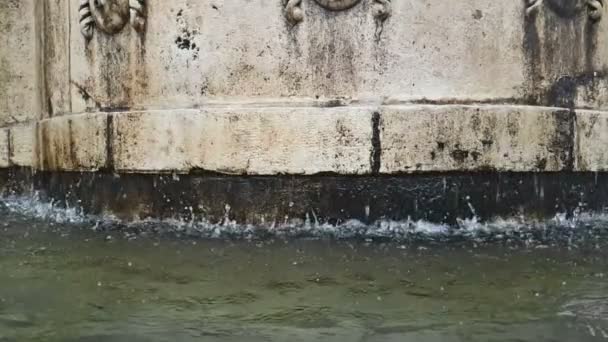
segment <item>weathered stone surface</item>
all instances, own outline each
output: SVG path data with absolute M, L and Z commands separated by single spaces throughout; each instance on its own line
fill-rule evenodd
M 95 171 L 107 167 L 107 139 L 108 115 L 103 113 L 64 116 L 45 120 L 38 123 L 37 135 L 38 167 L 43 170 Z
M 81 36 L 79 25 L 72 25 L 72 44 L 71 53 L 74 111 L 78 112 L 88 107 L 183 108 L 202 103 L 218 97 L 240 99 L 252 97 L 288 102 L 289 98 L 342 97 L 357 99 L 372 97 L 379 99 L 386 97 L 399 101 L 411 99 L 469 99 L 516 98 L 521 96 L 519 89 L 525 81 L 524 53 L 521 47 L 523 2 L 501 1 L 490 2 L 479 0 L 446 3 L 441 0 L 428 0 L 423 4 L 413 0 L 392 2 L 392 16 L 380 24 L 374 16 L 376 1 L 363 1 L 350 9 L 337 12 L 329 11 L 313 1 L 304 1 L 301 6 L 305 19 L 294 27 L 286 20 L 281 2 L 231 0 L 210 2 L 172 1 L 149 0 L 145 36 L 141 37 L 129 26 L 112 35 L 96 31 L 89 43 Z M 71 22 L 77 23 L 79 16 L 77 6 L 72 6 Z M 502 75 L 499 80 L 490 75 Z
M 576 170 L 581 171 L 608 171 L 608 112 L 586 111 L 577 111 L 577 124 L 576 149 L 577 155 L 576 166 Z
M 9 130 L 7 129 L 0 129 L 0 168 L 6 168 L 10 166 L 9 153 Z
M 608 160 L 603 145 L 608 138 L 606 113 L 602 112 L 528 106 L 410 105 L 406 106 L 289 107 L 211 107 L 204 109 L 84 114 L 51 118 L 38 123 L 37 138 L 22 132 L 12 139 L 16 150 L 21 155 L 27 155 L 32 143 L 25 144 L 30 137 L 37 146 L 37 167 L 44 170 L 87 171 L 106 169 L 122 172 L 178 172 L 204 171 L 232 174 L 270 175 L 335 173 L 340 174 L 386 174 L 447 171 L 510 171 L 517 172 L 570 170 L 585 171 L 606 171 Z
M 39 118 L 41 111 L 40 65 L 39 43 L 37 27 L 42 19 L 39 6 L 42 2 L 29 0 L 25 1 L 12 1 L 0 1 L 0 119 L 0 127 L 14 123 L 27 121 Z
M 25 0 L 0 3 L 0 35 L 8 48 L 0 50 L 0 127 L 11 126 L 7 164 L 34 165 L 45 170 L 97 170 L 106 168 L 122 172 L 189 172 L 193 170 L 256 175 L 337 173 L 350 175 L 446 171 L 515 171 L 608 170 L 606 156 L 601 147 L 606 137 L 603 117 L 608 101 L 608 26 L 603 3 L 580 0 L 509 1 L 377 0 L 204 1 L 112 0 L 92 9 L 90 0 L 74 4 L 67 0 Z M 36 138 L 30 140 L 33 123 L 42 117 L 49 119 L 38 123 Z M 32 145 L 37 145 L 35 158 L 31 157 Z
M 287 107 L 293 99 L 345 98 L 357 101 L 369 99 L 387 103 L 473 103 L 507 103 L 552 106 L 604 108 L 608 100 L 606 76 L 607 62 L 602 57 L 608 52 L 606 20 L 593 20 L 580 13 L 588 9 L 580 0 L 572 1 L 577 6 L 566 6 L 555 0 L 547 0 L 540 14 L 525 16 L 525 1 L 498 1 L 472 0 L 447 3 L 441 0 L 416 0 L 393 1 L 385 8 L 387 1 L 334 2 L 340 11 L 327 10 L 314 1 L 288 1 L 285 7 L 276 2 L 231 0 L 214 2 L 166 1 L 148 0 L 144 32 L 139 32 L 128 25 L 112 35 L 96 30 L 89 42 L 80 33 L 80 25 L 72 25 L 71 63 L 73 107 L 74 113 L 97 108 L 188 108 L 220 99 L 233 101 L 272 100 Z M 79 14 L 77 6 L 72 6 L 70 21 L 78 22 Z
M 28 124 L 24 125 L 11 126 L 10 130 L 9 138 L 10 150 L 9 157 L 11 166 L 31 167 L 35 166 L 36 157 L 35 154 L 36 132 L 34 124 Z
M 70 21 L 61 19 L 69 17 L 70 2 L 76 7 L 76 1 L 70 0 L 46 0 L 40 2 L 44 7 L 44 16 L 48 19 L 45 20 L 42 34 L 44 50 L 44 63 L 43 67 L 44 75 L 44 91 L 46 100 L 42 104 L 45 108 L 44 117 L 47 117 L 71 113 L 70 84 L 70 38 L 69 33 Z
M 247 0 L 106 0 L 8 0 L 0 2 L 0 168 L 44 170 L 37 181 L 56 198 L 71 196 L 64 186 L 79 185 L 79 195 L 92 208 L 136 215 L 173 214 L 188 206 L 209 208 L 208 217 L 224 220 L 226 206 L 232 206 L 242 222 L 259 222 L 293 215 L 302 220 L 317 204 L 327 208 L 327 221 L 380 217 L 442 220 L 451 211 L 450 221 L 471 209 L 465 195 L 474 200 L 480 216 L 515 212 L 530 187 L 535 187 L 533 207 L 543 214 L 580 205 L 578 187 L 592 194 L 604 189 L 589 171 L 608 171 L 608 118 L 608 24 L 605 1 L 569 0 L 490 1 L 486 0 Z M 563 193 L 559 183 L 568 181 L 576 170 L 582 178 Z M 93 186 L 108 186 L 92 197 L 80 182 L 83 178 Z M 157 183 L 162 183 L 170 204 L 155 194 Z M 147 175 L 137 173 L 174 173 L 189 176 Z M 96 171 L 83 176 L 61 171 Z M 604 199 L 591 196 L 588 200 L 599 206 Z M 490 195 L 496 202 L 482 205 Z
M 608 85 L 606 61 L 604 57 L 608 52 L 608 24 L 606 18 L 606 2 L 582 0 L 533 0 L 526 2 L 528 12 L 520 23 L 524 28 L 522 46 L 525 58 L 525 67 L 526 83 L 524 92 L 529 104 L 561 107 L 596 108 L 605 109 L 608 102 Z M 501 78 L 502 74 L 495 74 L 497 81 Z
M 420 103 L 503 103 L 592 108 L 605 108 L 608 101 L 607 63 L 603 57 L 608 53 L 608 26 L 602 15 L 605 10 L 600 2 L 548 0 L 535 2 L 471 0 L 447 3 L 441 0 L 359 0 L 294 0 L 277 2 L 232 0 L 207 2 L 146 0 L 111 0 L 100 9 L 82 12 L 79 4 L 70 5 L 69 0 L 3 2 L 1 35 L 6 39 L 8 48 L 2 50 L 3 89 L 0 93 L 7 100 L 0 124 L 36 118 L 42 108 L 49 115 L 94 111 L 100 108 L 115 110 L 191 108 L 220 100 L 231 102 L 272 102 L 286 107 L 301 100 L 346 98 L 355 101 L 373 100 L 387 104 Z M 110 4 L 116 4 L 120 11 L 113 13 Z M 112 17 L 113 21 L 104 21 L 102 16 Z
M 257 108 L 191 110 L 125 113 L 114 115 L 113 149 L 114 167 L 119 171 L 169 171 L 186 172 L 194 169 L 233 174 L 313 174 L 327 172 L 346 174 L 361 174 L 370 172 L 370 158 L 372 150 L 372 109 L 365 107 L 345 108 Z
M 510 106 L 396 106 L 383 108 L 380 129 L 382 149 L 382 161 L 381 172 L 389 173 L 456 170 L 461 171 L 490 170 L 501 171 L 555 171 L 573 168 L 574 114 L 569 111 L 552 108 Z

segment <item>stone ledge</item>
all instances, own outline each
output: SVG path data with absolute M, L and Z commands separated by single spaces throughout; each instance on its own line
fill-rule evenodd
M 576 171 L 591 171 L 595 172 L 602 171 L 608 171 L 608 113 L 604 112 L 590 111 L 577 111 L 576 123 L 577 125 L 576 130 L 577 134 L 575 143 L 576 145 Z
M 549 171 L 572 170 L 573 166 L 572 144 L 574 143 L 574 115 L 569 110 L 543 107 L 509 106 L 475 106 L 448 105 L 444 106 L 403 106 L 387 107 L 383 109 L 381 122 L 382 164 L 381 173 L 401 173 L 456 170 L 463 171 L 489 170 L 522 172 L 527 171 Z
M 372 108 L 341 107 L 312 110 L 308 108 L 224 109 L 185 110 L 179 111 L 118 114 L 113 116 L 113 157 L 115 170 L 126 172 L 143 172 L 152 170 L 186 172 L 195 169 L 231 174 L 252 174 L 259 175 L 282 174 L 314 174 L 328 172 L 343 174 L 365 174 L 370 172 L 370 162 L 372 134 Z
M 328 173 L 350 175 L 415 173 L 419 172 L 488 171 L 520 172 L 597 171 L 608 170 L 608 152 L 602 147 L 608 140 L 608 113 L 585 110 L 573 111 L 561 108 L 502 105 L 400 105 L 392 106 L 294 107 L 247 107 L 219 106 L 202 109 L 166 110 L 107 113 L 92 113 L 58 117 L 41 121 L 37 127 L 37 168 L 49 171 L 94 171 L 105 169 L 122 173 L 186 173 L 197 171 L 243 175 L 276 175 L 283 174 L 308 175 Z
M 10 149 L 9 154 L 10 166 L 29 167 L 34 167 L 36 164 L 36 126 L 33 124 L 28 124 L 26 125 L 22 125 L 12 126 L 9 130 L 10 132 L 9 137 L 10 141 L 9 143 Z
M 31 124 L 20 124 L 8 127 L 0 128 L 0 168 L 6 168 L 15 166 L 20 167 L 35 167 L 35 163 L 37 159 L 35 154 L 36 130 L 35 125 Z

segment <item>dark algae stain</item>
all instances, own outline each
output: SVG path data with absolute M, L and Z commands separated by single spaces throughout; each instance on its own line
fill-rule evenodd
M 550 151 L 553 151 L 557 156 L 564 169 L 570 171 L 574 171 L 575 149 L 576 114 L 574 110 L 558 110 L 553 113 L 557 128 L 553 139 L 548 147 Z
M 195 37 L 198 33 L 198 30 L 193 30 L 189 28 L 183 14 L 183 10 L 179 10 L 176 16 L 176 21 L 180 29 L 179 35 L 176 37 L 175 42 L 176 45 L 179 49 L 184 50 L 192 51 L 192 59 L 198 59 L 200 48 L 194 41 Z
M 606 83 L 606 71 L 596 69 L 594 62 L 597 58 L 598 21 L 590 16 L 590 7 L 586 1 L 580 0 L 544 0 L 538 10 L 529 14 L 523 13 L 524 34 L 522 43 L 525 56 L 527 85 L 524 97 L 527 104 L 569 108 L 576 108 L 581 106 L 596 107 L 601 95 L 599 84 Z
M 545 6 L 553 13 L 557 16 L 562 19 L 574 19 L 587 9 L 587 2 L 583 0 L 544 0 Z
M 57 207 L 80 208 L 84 214 L 98 215 L 112 213 L 116 218 L 129 220 L 135 217 L 144 217 L 220 223 L 228 219 L 239 224 L 265 225 L 269 222 L 283 222 L 286 217 L 301 220 L 314 217 L 315 222 L 338 225 L 353 219 L 368 223 L 380 220 L 419 220 L 457 225 L 457 220 L 476 216 L 480 222 L 498 217 L 524 216 L 549 219 L 560 213 L 571 214 L 580 209 L 580 203 L 585 203 L 585 210 L 602 212 L 608 204 L 608 173 L 562 171 L 556 172 L 541 172 L 547 163 L 541 158 L 537 163 L 538 172 L 497 172 L 489 168 L 479 168 L 472 177 L 471 172 L 440 172 L 383 176 L 337 176 L 325 175 L 303 176 L 238 176 L 194 174 L 180 176 L 143 174 L 117 174 L 111 170 L 96 173 L 62 172 L 37 172 L 29 177 L 26 169 L 5 169 L 7 189 L 22 189 L 18 192 L 36 191 L 41 201 L 53 202 Z M 553 144 L 563 145 L 561 138 L 568 138 L 573 121 L 566 116 Z M 569 152 L 562 156 L 572 167 L 572 158 Z M 366 210 L 370 203 L 373 198 L 373 210 Z M 226 204 L 230 204 L 230 211 L 226 212 Z M 91 196 L 91 189 L 95 189 L 95 196 Z M 471 205 L 475 208 L 475 213 L 470 212 Z
M 381 166 L 381 157 L 382 153 L 381 138 L 380 129 L 381 121 L 381 117 L 379 112 L 375 112 L 372 117 L 372 151 L 370 159 L 371 165 L 372 173 L 377 174 L 380 172 Z
M 457 145 L 455 149 L 451 151 L 450 155 L 451 155 L 454 160 L 460 163 L 464 163 L 466 161 L 470 154 L 470 152 L 462 149 Z

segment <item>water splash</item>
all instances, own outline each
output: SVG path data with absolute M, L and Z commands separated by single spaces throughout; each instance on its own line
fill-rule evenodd
M 601 240 L 608 237 L 608 214 L 579 211 L 570 216 L 560 213 L 549 219 L 542 220 L 523 217 L 496 218 L 489 221 L 481 221 L 477 217 L 458 219 L 455 225 L 408 219 L 399 221 L 389 220 L 379 220 L 369 225 L 357 220 L 350 220 L 337 224 L 320 222 L 314 212 L 303 219 L 286 219 L 280 222 L 268 222 L 256 225 L 239 223 L 229 218 L 229 206 L 225 218 L 219 223 L 211 222 L 204 218 L 194 220 L 172 219 L 140 219 L 126 222 L 112 215 L 88 215 L 79 207 L 64 208 L 52 202 L 44 202 L 37 193 L 31 196 L 11 196 L 0 198 L 0 215 L 6 212 L 24 219 L 31 219 L 67 225 L 71 224 L 90 227 L 98 231 L 123 231 L 128 236 L 150 233 L 202 238 L 221 239 L 253 239 L 279 237 L 288 238 L 317 238 L 409 241 L 416 240 L 451 241 L 456 240 L 469 240 L 482 242 L 495 241 L 518 241 L 530 245 L 540 245 L 544 243 L 563 242 L 573 245 L 580 241 Z
M 23 196 L 11 195 L 0 199 L 0 214 L 4 211 L 20 215 L 24 217 L 64 224 L 69 223 L 83 223 L 88 221 L 92 217 L 87 217 L 80 208 L 59 207 L 53 202 L 48 202 L 42 201 L 38 192 L 30 196 Z

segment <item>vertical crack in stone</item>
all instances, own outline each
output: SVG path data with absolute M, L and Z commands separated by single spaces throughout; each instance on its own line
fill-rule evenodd
M 106 121 L 106 143 L 105 141 L 106 147 L 106 163 L 105 168 L 108 173 L 114 171 L 114 148 L 113 143 L 114 129 L 113 131 L 114 124 L 113 120 L 114 116 L 108 113 Z
M 382 152 L 380 132 L 380 124 L 381 118 L 379 112 L 374 112 L 372 116 L 372 149 L 370 158 L 371 170 L 373 174 L 379 174 L 381 167 L 381 156 Z
M 13 162 L 12 164 L 13 156 L 14 156 L 12 143 L 11 138 L 12 140 L 11 134 L 11 130 L 9 129 L 6 130 L 7 146 L 8 162 L 9 166 L 12 166 Z
M 73 120 L 69 118 L 68 122 L 68 126 L 69 152 L 69 157 L 71 161 L 71 164 L 70 162 L 72 168 L 77 168 L 79 167 L 78 162 L 78 160 L 76 152 L 76 141 L 74 140 L 75 136 L 75 133 L 73 127 Z
M 571 109 L 569 112 L 569 128 L 568 126 L 569 132 L 568 134 L 569 138 L 569 143 L 567 146 L 568 160 L 567 158 L 566 170 L 570 171 L 574 171 L 575 167 L 575 161 L 577 156 L 575 154 L 576 142 L 576 138 L 577 116 L 576 109 Z

